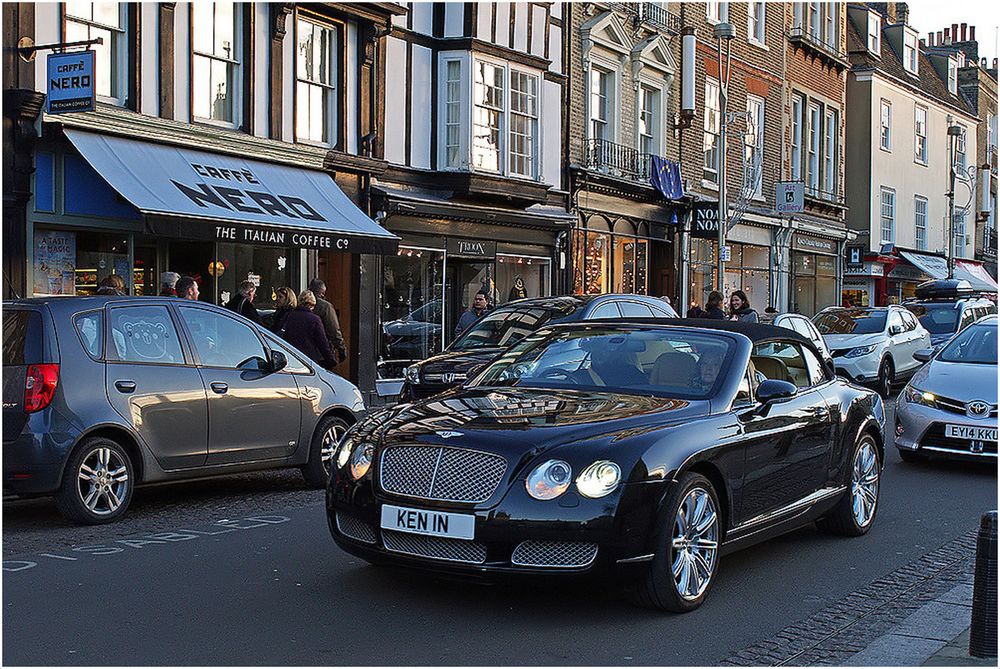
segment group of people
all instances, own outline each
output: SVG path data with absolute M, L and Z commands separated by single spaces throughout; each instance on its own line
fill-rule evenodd
M 730 294 L 728 315 L 723 308 L 724 297 L 720 291 L 712 291 L 709 295 L 704 309 L 696 304 L 687 312 L 687 318 L 696 318 L 739 321 L 755 323 L 759 321 L 758 313 L 751 307 L 749 299 L 742 290 L 737 290 Z

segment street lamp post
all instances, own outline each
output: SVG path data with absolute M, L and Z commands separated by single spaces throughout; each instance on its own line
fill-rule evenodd
M 949 143 L 948 157 L 949 163 L 949 189 L 947 195 L 949 200 L 947 233 L 948 237 L 947 250 L 948 248 L 947 266 L 949 279 L 954 278 L 955 260 L 955 236 L 954 232 L 955 214 L 955 182 L 956 178 L 955 161 L 955 144 L 962 131 L 961 127 L 957 125 L 949 125 L 947 132 Z
M 714 26 L 714 34 L 718 43 L 719 65 L 720 116 L 719 151 L 719 164 L 718 173 L 719 187 L 718 220 L 717 277 L 717 291 L 724 294 L 724 263 L 723 256 L 728 224 L 728 217 L 726 156 L 727 150 L 728 96 L 729 71 L 731 63 L 731 42 L 735 35 L 735 31 L 731 23 L 719 23 Z M 723 72 L 723 40 L 726 44 L 726 56 L 725 68 Z

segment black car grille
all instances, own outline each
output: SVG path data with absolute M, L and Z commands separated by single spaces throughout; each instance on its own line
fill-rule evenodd
M 431 500 L 472 503 L 482 502 L 490 498 L 498 487 L 506 470 L 506 459 L 501 456 L 473 450 L 438 446 L 390 446 L 383 451 L 380 468 L 380 484 L 383 490 L 389 493 Z
M 950 438 L 945 435 L 945 425 L 941 423 L 933 423 L 925 433 L 920 443 L 921 447 L 947 450 L 965 454 L 974 453 L 971 448 L 971 444 L 969 440 Z M 997 441 L 984 441 L 981 453 L 997 455 L 998 450 Z
M 362 542 L 372 544 L 376 542 L 376 532 L 374 527 L 369 523 L 355 516 L 340 511 L 336 511 L 336 518 L 337 529 L 344 535 L 352 539 Z
M 418 535 L 390 530 L 383 530 L 382 535 L 384 546 L 389 551 L 433 559 L 474 564 L 480 564 L 486 561 L 486 547 L 481 543 L 465 540 L 449 538 Z
M 411 399 L 423 399 L 431 397 L 451 388 L 456 384 L 431 383 L 423 382 L 419 384 L 409 384 Z
M 514 550 L 511 560 L 512 564 L 520 566 L 576 568 L 586 566 L 594 562 L 598 549 L 597 544 L 584 542 L 550 541 L 528 540 L 520 543 Z

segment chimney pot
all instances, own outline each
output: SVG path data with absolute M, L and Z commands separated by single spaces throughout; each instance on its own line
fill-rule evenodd
M 964 41 L 963 42 L 967 40 L 967 27 L 968 27 L 966 23 L 962 23 L 961 26 L 961 41 Z
M 976 27 L 973 25 L 969 27 L 969 41 L 976 41 L 975 33 Z
M 959 41 L 959 28 L 957 23 L 952 23 L 952 38 L 953 42 Z
M 939 46 L 943 46 L 944 43 L 943 38 L 943 34 L 942 30 L 937 32 L 936 45 Z
M 950 45 L 952 41 L 950 28 L 944 28 L 944 40 L 943 45 Z

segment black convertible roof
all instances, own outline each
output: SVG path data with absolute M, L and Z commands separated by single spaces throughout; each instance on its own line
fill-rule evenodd
M 658 325 L 676 327 L 687 327 L 709 329 L 738 333 L 746 336 L 754 343 L 779 339 L 788 340 L 807 345 L 812 350 L 816 347 L 809 339 L 790 329 L 768 324 L 711 319 L 703 319 L 685 318 L 681 319 L 667 318 L 623 318 L 615 319 L 588 321 L 576 325 L 584 324 L 589 326 L 606 324 L 637 325 Z

